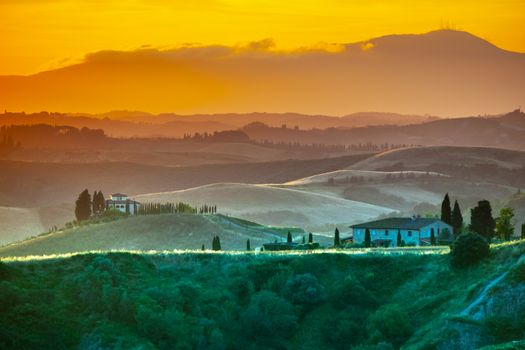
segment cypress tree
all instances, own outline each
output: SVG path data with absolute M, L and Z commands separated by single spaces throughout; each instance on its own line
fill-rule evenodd
M 86 188 L 85 190 L 81 192 L 76 202 L 75 212 L 76 220 L 81 221 L 89 219 L 91 215 L 91 205 L 92 207 L 91 199 L 91 195 L 90 195 L 88 190 Z
M 369 229 L 366 229 L 365 231 L 364 244 L 366 248 L 370 247 L 371 245 L 371 237 Z
M 302 240 L 302 244 L 305 244 L 306 242 L 305 236 L 303 234 Z
M 337 227 L 335 228 L 334 239 L 334 247 L 340 247 L 341 245 L 340 237 L 340 233 Z
M 205 246 L 206 245 L 202 244 L 201 249 L 203 251 L 205 251 Z
M 98 192 L 96 191 L 94 191 L 92 198 L 92 212 L 93 214 L 97 214 L 98 212 Z
M 397 237 L 397 243 L 396 241 L 397 245 L 396 243 L 397 246 L 402 246 L 402 241 L 401 232 L 402 231 L 398 230 Z
M 251 240 L 247 239 L 246 248 L 247 251 L 251 251 L 251 246 L 250 241 Z
M 522 223 L 521 230 L 521 239 L 525 239 L 525 222 L 523 225 Z
M 452 213 L 451 220 L 451 224 L 453 227 L 455 236 L 461 233 L 461 231 L 463 224 L 463 219 L 461 211 L 458 203 L 456 199 Z
M 495 221 L 492 215 L 492 210 L 490 202 L 486 200 L 478 201 L 478 205 L 471 210 L 471 219 L 470 230 L 475 232 L 479 234 L 483 237 L 489 242 L 494 234 L 495 226 Z
M 308 243 L 313 243 L 313 235 L 310 231 L 308 238 Z
M 433 246 L 437 245 L 436 244 L 436 239 L 434 229 L 431 229 L 430 244 Z
M 290 232 L 291 231 L 288 231 L 287 236 L 287 243 L 290 244 L 293 242 L 292 236 Z
M 215 236 L 212 243 L 212 249 L 215 251 L 220 251 L 221 249 L 221 245 L 219 236 Z
M 509 240 L 514 233 L 514 227 L 511 222 L 514 217 L 514 209 L 506 207 L 501 209 L 499 216 L 496 220 L 496 230 L 501 239 Z
M 99 199 L 99 204 L 98 208 L 99 212 L 101 212 L 105 211 L 106 207 L 105 200 L 105 198 L 102 192 L 102 191 L 99 190 L 99 195 L 98 193 Z
M 447 193 L 444 198 L 442 202 L 441 209 L 441 220 L 446 223 L 450 225 L 452 224 L 451 221 L 451 208 L 450 201 L 448 193 Z

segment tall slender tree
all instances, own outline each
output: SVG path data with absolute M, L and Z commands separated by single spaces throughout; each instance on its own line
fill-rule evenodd
M 473 231 L 479 234 L 485 238 L 489 243 L 492 238 L 494 234 L 495 226 L 495 221 L 492 215 L 492 210 L 490 202 L 486 200 L 478 201 L 478 205 L 471 210 L 471 222 L 469 227 L 471 231 Z
M 293 242 L 293 239 L 290 231 L 288 231 L 287 236 L 287 243 L 290 244 Z
M 463 224 L 463 217 L 457 199 L 454 204 L 454 205 L 451 218 L 451 227 L 452 225 L 454 231 L 454 235 L 456 236 L 461 233 L 462 228 Z
M 310 231 L 308 238 L 308 243 L 313 243 L 313 235 Z
M 367 248 L 371 246 L 371 239 L 370 230 L 368 229 L 365 230 L 364 244 Z
M 522 223 L 521 230 L 521 239 L 525 239 L 525 222 L 523 225 Z
M 220 251 L 221 249 L 221 245 L 219 236 L 214 236 L 214 237 L 212 241 L 212 250 L 216 251 Z
M 335 228 L 334 237 L 334 247 L 336 247 L 336 248 L 341 246 L 340 233 L 337 227 Z
M 402 241 L 401 230 L 398 230 L 397 236 L 397 240 L 396 244 L 397 243 L 396 245 L 399 246 L 397 247 L 402 246 Z
M 512 220 L 514 217 L 514 209 L 507 207 L 501 209 L 499 217 L 496 220 L 496 231 L 500 238 L 506 240 L 510 240 L 510 238 L 514 232 L 514 227 L 512 224 Z
M 431 229 L 430 244 L 433 246 L 437 245 L 436 244 L 436 240 L 435 233 L 434 229 Z
M 251 246 L 250 241 L 248 238 L 246 244 L 246 249 L 247 251 L 251 251 Z
M 451 210 L 450 199 L 448 194 L 447 192 L 442 202 L 441 209 L 441 220 L 446 223 L 451 225 Z
M 91 208 L 92 205 L 91 200 L 91 195 L 90 195 L 88 190 L 86 188 L 85 190 L 81 192 L 77 200 L 76 199 L 75 215 L 77 220 L 80 221 L 86 220 L 90 218 L 92 213 Z
M 92 198 L 92 212 L 93 214 L 97 214 L 98 212 L 98 192 L 96 191 L 94 191 Z

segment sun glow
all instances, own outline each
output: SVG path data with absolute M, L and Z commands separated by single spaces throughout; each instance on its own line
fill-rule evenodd
M 332 43 L 343 43 L 365 41 L 371 38 L 392 33 L 421 33 L 437 29 L 445 23 L 487 39 L 499 47 L 515 51 L 525 51 L 525 2 L 521 0 L 501 1 L 460 1 L 444 0 L 433 2 L 424 2 L 412 0 L 391 0 L 376 2 L 329 0 L 278 1 L 272 0 L 241 1 L 237 0 L 201 0 L 189 2 L 160 0 L 152 1 L 129 0 L 125 1 L 52 0 L 34 1 L 19 1 L 5 0 L 0 2 L 0 74 L 30 74 L 78 62 L 86 53 L 109 49 L 118 50 L 132 50 L 146 45 L 163 48 L 193 43 L 235 46 L 266 38 L 274 39 L 263 42 L 281 50 L 297 49 L 303 47 L 319 47 L 336 50 Z

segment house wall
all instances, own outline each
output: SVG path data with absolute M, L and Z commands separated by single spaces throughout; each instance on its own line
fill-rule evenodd
M 378 239 L 387 240 L 391 240 L 390 247 L 394 247 L 397 246 L 397 235 L 399 230 L 395 229 L 370 229 L 371 241 Z M 401 239 L 404 240 L 405 244 L 412 244 L 419 245 L 419 240 L 420 234 L 418 230 L 400 230 L 401 234 Z M 353 228 L 354 242 L 356 243 L 363 243 L 366 229 L 362 228 Z
M 129 214 L 134 215 L 136 214 L 136 210 L 135 210 L 136 208 L 138 212 L 138 203 L 136 206 L 132 204 L 128 204 L 129 206 L 129 208 L 127 210 L 126 206 L 128 205 L 124 204 L 117 204 L 109 202 L 108 204 L 107 202 L 107 208 L 116 209 L 124 213 L 128 212 L 129 209 Z
M 451 226 L 441 221 L 437 221 L 418 230 L 400 230 L 401 234 L 401 239 L 405 241 L 405 245 L 410 244 L 420 245 L 420 239 L 430 239 L 431 233 L 431 229 L 434 229 L 435 237 L 438 238 L 439 233 L 446 229 L 451 233 L 453 232 Z M 371 241 L 378 239 L 387 240 L 391 240 L 390 247 L 394 247 L 397 246 L 397 237 L 398 229 L 370 229 Z M 366 229 L 364 228 L 353 228 L 352 230 L 355 243 L 363 243 Z
M 439 221 L 425 227 L 421 228 L 421 238 L 428 238 L 428 240 L 431 236 L 431 230 L 434 229 L 434 231 L 436 239 L 437 239 L 439 235 L 444 229 L 448 229 L 451 235 L 453 233 L 453 229 L 451 225 L 449 225 L 444 222 Z

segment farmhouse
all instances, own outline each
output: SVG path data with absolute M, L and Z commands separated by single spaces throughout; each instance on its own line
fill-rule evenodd
M 369 231 L 372 245 L 379 246 L 397 246 L 398 234 L 399 234 L 402 242 L 406 245 L 417 245 L 415 246 L 430 245 L 432 232 L 437 240 L 445 241 L 450 239 L 453 231 L 452 226 L 438 219 L 434 218 L 409 217 L 407 218 L 388 218 L 364 223 L 351 226 L 353 233 L 353 239 L 355 243 L 364 243 L 366 231 Z
M 137 214 L 140 203 L 130 199 L 128 197 L 126 194 L 119 193 L 115 193 L 110 195 L 110 199 L 106 200 L 106 209 L 115 209 L 120 211 L 126 213 L 133 215 Z

